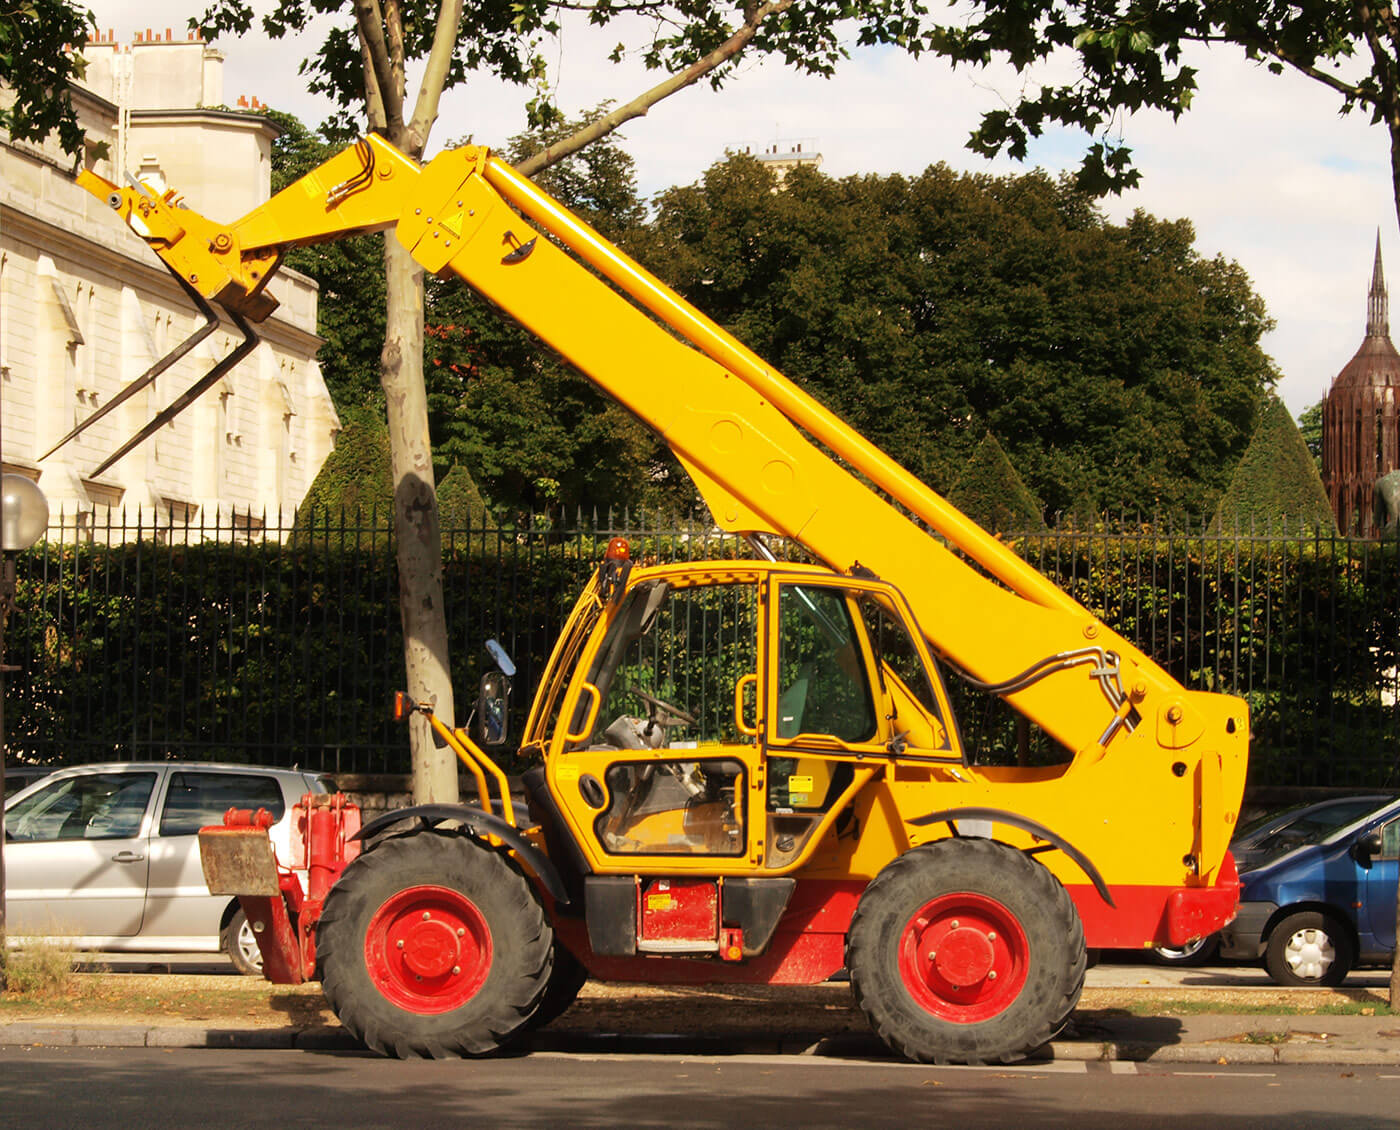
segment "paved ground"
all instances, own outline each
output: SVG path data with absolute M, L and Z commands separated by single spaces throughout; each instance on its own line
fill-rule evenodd
M 1305 1012 L 1352 1001 L 1364 1010 L 1385 1004 L 1388 974 L 1380 969 L 1351 975 L 1345 990 L 1278 990 L 1259 970 L 1245 967 L 1194 970 L 1107 963 L 1090 971 L 1082 1004 L 1063 1033 L 1041 1055 L 1054 1060 L 1219 1063 L 1303 1063 L 1400 1065 L 1400 1017 L 1389 1015 L 1335 1015 Z M 793 1054 L 884 1059 L 890 1055 L 870 1034 L 845 985 L 697 988 L 667 988 L 589 983 L 573 1008 L 528 1041 L 526 1050 L 586 1053 Z M 117 1015 L 58 1021 L 37 1012 L 0 1021 L 0 1044 L 21 1045 L 348 1049 L 358 1045 L 334 1023 L 315 985 L 287 988 L 236 976 L 223 960 L 205 957 L 108 957 L 88 963 L 94 975 L 147 985 L 153 996 L 177 996 L 183 988 L 216 988 L 268 994 L 268 1008 L 253 1000 L 235 1017 L 176 1019 L 161 1015 Z M 1264 1015 L 1233 1010 L 1281 999 L 1302 1015 Z

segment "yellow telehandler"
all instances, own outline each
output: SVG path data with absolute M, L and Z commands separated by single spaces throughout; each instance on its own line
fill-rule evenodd
M 1186 690 L 1152 660 L 487 149 L 467 145 L 419 165 L 370 135 L 233 224 L 221 225 L 140 184 L 120 188 L 87 171 L 79 176 L 167 265 L 212 326 L 224 311 L 245 336 L 240 346 L 112 458 L 150 434 L 248 352 L 275 303 L 264 290 L 287 248 L 390 228 L 428 272 L 460 278 L 547 343 L 665 439 L 724 530 L 748 536 L 751 558 L 640 566 L 622 541 L 611 545 L 557 640 L 520 737 L 528 805 L 521 812 L 489 750 L 504 742 L 510 658 L 484 678 L 471 732 L 437 720 L 430 705 L 399 696 L 398 715 L 422 712 L 476 780 L 475 803 L 398 809 L 359 828 L 353 806 L 307 798 L 294 860 L 274 859 L 256 813 L 202 834 L 210 888 L 241 896 L 275 980 L 318 978 L 343 1025 L 374 1049 L 399 1056 L 486 1054 L 566 1009 L 586 978 L 667 983 L 821 981 L 846 968 L 855 998 L 887 1044 L 917 1061 L 971 1063 L 1016 1060 L 1050 1039 L 1077 1004 L 1090 948 L 1178 945 L 1213 932 L 1233 916 L 1239 883 L 1227 847 L 1243 793 L 1249 736 L 1247 708 L 1238 698 Z M 1059 763 L 1040 767 L 974 766 L 965 755 L 943 681 L 943 669 L 1005 699 L 1064 751 Z M 801 544 L 815 564 L 776 560 L 775 538 Z

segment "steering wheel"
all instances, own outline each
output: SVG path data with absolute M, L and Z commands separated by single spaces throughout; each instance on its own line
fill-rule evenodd
M 637 688 L 630 688 L 628 693 L 640 699 L 649 709 L 649 719 L 663 728 L 675 723 L 694 725 L 698 720 L 693 714 Z

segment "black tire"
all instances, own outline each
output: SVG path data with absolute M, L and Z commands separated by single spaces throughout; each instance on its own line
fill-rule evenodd
M 1065 889 L 1045 868 L 1017 850 L 987 839 L 949 839 L 912 850 L 887 866 L 865 889 L 852 921 L 845 951 L 854 995 L 876 1033 L 895 1051 L 919 1062 L 946 1063 L 1010 1062 L 1022 1058 L 1049 1041 L 1068 1019 L 1082 992 L 1087 959 L 1082 924 Z
M 1305 911 L 1291 914 L 1280 920 L 1270 933 L 1265 954 L 1265 966 L 1272 979 L 1278 984 L 1290 986 L 1335 986 L 1341 984 L 1355 962 L 1354 949 L 1349 932 L 1335 919 L 1321 912 Z
M 1210 963 L 1217 955 L 1219 944 L 1219 938 L 1217 934 L 1212 934 L 1179 947 L 1157 947 L 1152 951 L 1154 959 L 1158 964 L 1176 967 L 1198 967 Z
M 317 950 L 324 994 L 343 1026 L 374 1051 L 403 1058 L 488 1055 L 517 1035 L 538 1006 L 551 974 L 554 935 L 534 887 L 511 858 L 462 834 L 424 831 L 384 840 L 350 864 L 329 894 L 317 930 Z
M 220 934 L 220 945 L 238 972 L 246 976 L 262 977 L 262 956 L 242 907 L 237 907 Z
M 587 968 L 565 947 L 556 940 L 553 969 L 539 1005 L 526 1024 L 529 1030 L 545 1027 L 568 1010 L 574 1002 L 589 976 Z

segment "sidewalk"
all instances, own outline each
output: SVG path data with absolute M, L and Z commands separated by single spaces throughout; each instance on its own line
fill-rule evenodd
M 888 1059 L 893 1056 L 869 1031 L 844 985 L 681 989 L 589 983 L 576 1005 L 549 1027 L 531 1035 L 520 1047 L 525 1051 L 577 1054 L 772 1055 Z M 1160 996 L 1162 990 L 1090 990 L 1065 1031 L 1037 1055 L 1036 1061 L 1110 1061 L 1146 1063 L 1400 1065 L 1400 1017 L 1389 1015 L 1277 1015 L 1222 1012 L 1133 1016 L 1120 1003 L 1127 994 Z M 363 1049 L 326 1014 L 311 1014 L 292 1024 L 276 993 L 266 1015 L 176 1024 L 160 1017 L 107 1017 L 66 1021 L 23 1019 L 0 1022 L 0 1045 L 255 1048 L 355 1051 Z M 180 976 L 148 975 L 178 994 Z M 314 986 L 286 992 L 315 997 Z M 270 988 L 260 982 L 236 981 L 254 988 Z M 1216 1000 L 1232 990 L 1215 990 Z

